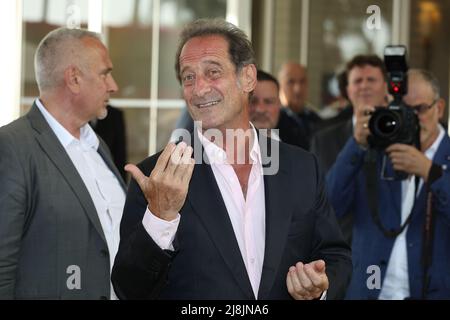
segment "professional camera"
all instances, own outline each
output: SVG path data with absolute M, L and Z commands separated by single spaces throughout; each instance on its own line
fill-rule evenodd
M 407 94 L 408 88 L 407 72 L 408 68 L 406 61 L 406 47 L 402 46 L 386 46 L 384 54 L 384 59 L 388 74 L 388 84 L 389 92 L 393 97 L 393 101 L 386 107 L 376 107 L 369 121 L 369 129 L 371 134 L 368 138 L 369 147 L 383 150 L 392 144 L 397 143 L 415 145 L 418 149 L 420 146 L 420 130 L 418 118 L 414 111 L 403 102 L 403 96 Z

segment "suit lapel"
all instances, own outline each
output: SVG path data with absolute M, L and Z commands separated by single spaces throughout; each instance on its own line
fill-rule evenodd
M 194 212 L 203 223 L 211 238 L 223 258 L 225 263 L 232 273 L 240 287 L 249 299 L 255 299 L 255 298 L 247 272 L 234 232 L 227 210 L 214 176 L 211 167 L 203 162 L 196 165 L 191 180 L 189 189 L 195 192 L 188 192 L 187 199 L 192 206 Z M 197 139 L 194 144 L 194 148 L 201 148 L 201 144 Z
M 95 206 L 84 183 L 66 152 L 54 133 L 51 129 L 35 104 L 27 115 L 33 128 L 37 131 L 36 139 L 43 150 L 59 171 L 73 191 L 91 222 L 106 244 L 106 241 Z
M 258 295 L 258 299 L 267 299 L 272 287 L 277 274 L 282 255 L 286 246 L 287 237 L 291 219 L 292 211 L 288 207 L 288 203 L 284 194 L 290 188 L 288 178 L 289 176 L 287 171 L 285 171 L 286 166 L 281 163 L 282 159 L 281 155 L 282 151 L 279 151 L 279 160 L 280 164 L 278 173 L 264 176 L 265 201 L 266 221 L 265 253 L 260 285 Z M 261 150 L 268 150 L 269 155 L 271 151 L 270 139 L 267 139 L 268 145 L 266 149 L 261 146 Z M 263 151 L 261 155 L 263 163 L 269 163 L 267 156 Z M 260 143 L 266 139 L 259 139 Z

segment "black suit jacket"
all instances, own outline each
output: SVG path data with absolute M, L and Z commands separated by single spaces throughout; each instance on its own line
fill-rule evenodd
M 282 142 L 293 145 L 298 146 L 308 151 L 310 142 L 309 140 L 308 131 L 305 125 L 290 109 L 286 108 L 281 108 L 278 123 L 275 129 L 279 129 L 279 135 Z
M 348 120 L 341 122 L 317 132 L 312 140 L 311 147 L 311 152 L 315 154 L 317 157 L 322 170 L 327 173 L 336 160 L 338 155 L 343 148 L 348 139 L 352 136 L 353 131 L 352 118 L 348 119 Z
M 139 299 L 148 298 L 171 299 L 255 299 L 245 267 L 224 202 L 210 166 L 203 163 L 195 166 L 186 201 L 181 210 L 181 218 L 174 243 L 175 252 L 161 250 L 144 229 L 142 221 L 147 204 L 139 187 L 133 179 L 130 185 L 121 225 L 121 242 L 112 273 L 113 286 L 119 298 Z M 289 267 L 299 261 L 308 262 L 318 259 L 324 259 L 330 284 L 328 299 L 343 298 L 351 273 L 350 249 L 344 241 L 325 193 L 324 184 L 314 156 L 296 147 L 281 143 L 279 147 L 280 169 L 278 174 L 264 177 L 266 214 L 266 237 L 264 261 L 258 299 L 291 299 L 286 287 L 286 277 Z M 159 154 L 142 161 L 139 166 L 147 176 L 151 172 Z M 197 139 L 194 148 L 201 146 Z
M 328 172 L 335 162 L 339 154 L 344 147 L 347 141 L 353 135 L 353 128 L 352 119 L 351 116 L 348 120 L 338 123 L 333 126 L 324 129 L 318 132 L 312 140 L 311 150 L 317 157 L 321 168 L 324 172 Z M 349 211 L 348 213 L 340 217 L 338 221 L 346 241 L 351 244 L 353 224 L 353 214 Z

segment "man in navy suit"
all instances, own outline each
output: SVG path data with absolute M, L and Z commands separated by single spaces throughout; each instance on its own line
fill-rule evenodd
M 389 146 L 385 151 L 388 160 L 386 166 L 382 169 L 382 161 L 378 161 L 375 176 L 371 177 L 364 160 L 367 151 L 368 123 L 370 116 L 366 111 L 373 111 L 372 107 L 357 111 L 353 135 L 347 142 L 327 176 L 327 185 L 331 201 L 338 217 L 344 214 L 351 208 L 354 213 L 353 239 L 352 243 L 353 261 L 353 275 L 347 295 L 348 299 L 450 299 L 450 293 L 450 147 L 450 139 L 438 120 L 444 115 L 445 102 L 440 96 L 438 83 L 435 77 L 425 70 L 409 70 L 408 92 L 403 101 L 416 111 L 420 124 L 420 150 L 410 145 L 396 143 Z M 394 170 L 408 173 L 408 178 L 401 181 L 389 179 L 394 176 Z M 375 210 L 373 203 L 377 203 L 378 210 Z M 375 186 L 371 188 L 368 179 Z
M 129 165 L 126 169 L 134 176 L 128 194 L 121 226 L 121 242 L 111 277 L 119 298 L 197 299 L 331 299 L 343 297 L 351 274 L 350 250 L 343 239 L 325 192 L 325 187 L 314 156 L 299 148 L 280 143 L 258 134 L 249 120 L 249 98 L 256 85 L 256 67 L 251 43 L 242 31 L 231 24 L 220 20 L 199 20 L 190 24 L 183 30 L 176 60 L 176 70 L 190 114 L 202 126 L 194 129 L 193 136 L 188 135 L 185 140 L 193 140 L 193 148 L 184 142 L 177 144 L 169 143 L 162 152 L 143 161 L 139 166 Z

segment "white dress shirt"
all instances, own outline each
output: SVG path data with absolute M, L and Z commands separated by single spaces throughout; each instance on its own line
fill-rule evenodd
M 77 139 L 68 132 L 45 108 L 38 98 L 36 104 L 51 128 L 63 146 L 83 181 L 89 193 L 94 204 L 106 239 L 109 253 L 110 263 L 110 269 L 112 269 L 115 256 L 117 253 L 120 239 L 119 228 L 125 201 L 125 193 L 121 186 L 119 181 L 115 175 L 109 168 L 97 151 L 99 145 L 99 141 L 93 129 L 87 124 L 80 129 L 80 139 Z M 112 286 L 111 283 L 111 299 L 117 299 Z
M 386 273 L 380 294 L 378 299 L 387 300 L 401 300 L 410 297 L 408 270 L 407 244 L 406 237 L 408 226 L 396 238 L 390 257 Z M 414 176 L 410 176 L 409 178 L 402 181 L 402 195 L 401 218 L 402 225 L 411 212 L 413 207 L 415 198 L 419 193 L 423 185 L 423 179 L 420 179 L 418 190 L 414 196 L 415 185 Z M 438 137 L 432 145 L 425 151 L 425 155 L 428 159 L 432 160 L 444 136 L 445 132 L 443 128 L 439 125 L 439 133 Z

